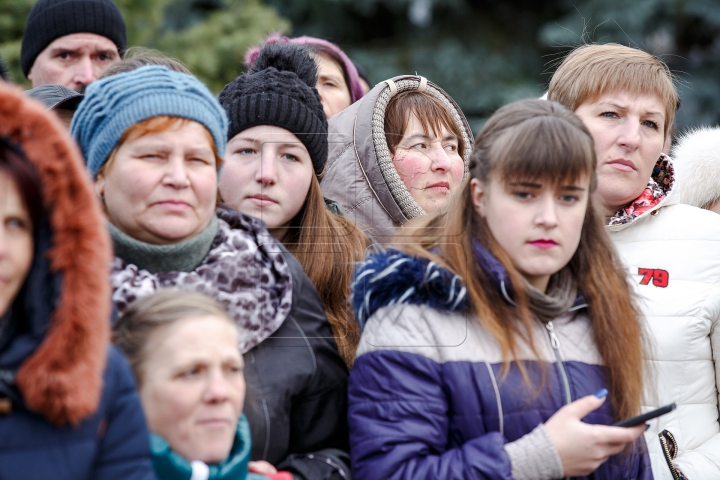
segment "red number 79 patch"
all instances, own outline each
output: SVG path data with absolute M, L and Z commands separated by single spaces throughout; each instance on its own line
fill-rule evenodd
M 648 285 L 652 279 L 653 286 L 664 288 L 668 286 L 669 278 L 669 273 L 665 270 L 660 269 L 656 269 L 638 268 L 638 275 L 643 275 L 643 277 L 640 281 L 640 285 Z

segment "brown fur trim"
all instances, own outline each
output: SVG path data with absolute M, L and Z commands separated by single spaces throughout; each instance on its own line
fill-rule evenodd
M 14 87 L 0 84 L 0 134 L 19 144 L 38 172 L 41 180 L 46 209 L 50 212 L 50 223 L 53 233 L 53 246 L 48 253 L 52 271 L 62 271 L 62 291 L 47 334 L 42 344 L 22 365 L 17 375 L 16 380 L 28 408 L 42 414 L 50 423 L 58 425 L 79 423 L 97 410 L 102 390 L 102 377 L 108 352 L 110 306 L 109 267 L 111 259 L 110 241 L 99 205 L 79 151 L 60 122 L 39 103 L 27 97 Z

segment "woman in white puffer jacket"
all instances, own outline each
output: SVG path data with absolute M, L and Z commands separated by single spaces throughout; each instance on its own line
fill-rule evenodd
M 720 363 L 720 217 L 706 210 L 679 203 L 678 195 L 671 194 L 676 184 L 672 159 L 662 153 L 665 139 L 674 119 L 678 96 L 668 67 L 653 56 L 643 51 L 615 44 L 581 46 L 568 55 L 551 79 L 547 98 L 565 105 L 581 117 L 593 136 L 598 160 L 596 202 L 605 212 L 607 228 L 633 280 L 652 341 L 648 364 L 650 374 L 645 382 L 646 392 L 645 411 L 674 402 L 678 404 L 677 410 L 652 422 L 646 436 L 655 478 L 720 479 L 720 425 L 718 421 L 718 390 Z

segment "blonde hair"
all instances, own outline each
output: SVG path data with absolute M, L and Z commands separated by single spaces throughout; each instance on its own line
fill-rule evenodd
M 624 91 L 636 94 L 653 94 L 659 97 L 665 108 L 665 117 L 664 134 L 667 134 L 673 123 L 679 100 L 672 73 L 666 64 L 656 57 L 642 50 L 612 43 L 603 45 L 588 44 L 576 48 L 566 57 L 551 78 L 548 90 L 548 100 L 557 101 L 573 112 L 584 103 L 594 101 L 609 92 Z
M 236 327 L 238 326 L 221 304 L 209 296 L 195 292 L 172 289 L 161 289 L 152 294 L 135 301 L 124 313 L 114 325 L 112 333 L 112 342 L 124 352 L 135 375 L 139 388 L 143 382 L 142 368 L 146 358 L 146 346 L 150 337 L 156 330 L 170 325 L 177 321 L 193 317 L 205 317 L 210 316 L 224 319 Z

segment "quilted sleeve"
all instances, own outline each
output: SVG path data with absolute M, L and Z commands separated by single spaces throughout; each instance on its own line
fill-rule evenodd
M 720 434 L 716 434 L 706 441 L 701 446 L 680 455 L 675 459 L 675 463 L 685 476 L 692 480 L 716 479 L 720 478 Z M 710 338 L 714 365 L 715 367 L 716 389 L 720 389 L 720 319 L 715 318 L 710 333 Z M 720 398 L 718 398 L 719 404 L 720 406 Z
M 447 448 L 449 441 L 449 426 L 448 403 L 441 379 L 441 365 L 421 355 L 393 350 L 377 350 L 361 355 L 357 360 L 351 373 L 349 387 L 349 423 L 353 476 L 354 480 L 375 479 L 459 479 L 489 479 L 499 480 L 512 478 L 511 462 L 504 449 L 505 439 L 499 432 L 493 432 L 469 441 L 458 448 Z

